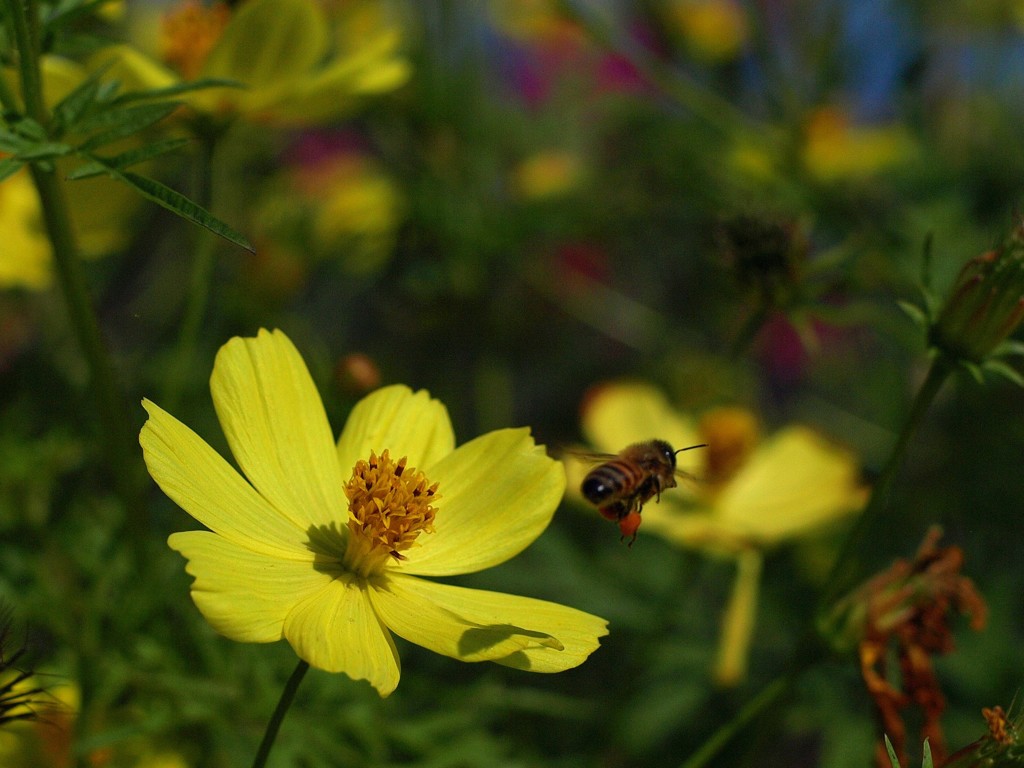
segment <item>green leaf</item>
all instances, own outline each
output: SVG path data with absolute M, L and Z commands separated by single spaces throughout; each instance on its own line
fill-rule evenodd
M 927 330 L 930 325 L 930 320 L 926 311 L 912 302 L 899 300 L 897 303 L 901 310 L 910 317 L 913 322 L 923 330 Z
M 109 68 L 109 64 L 94 72 L 59 102 L 53 109 L 53 130 L 57 136 L 62 136 L 84 118 L 87 112 L 98 103 L 100 91 L 100 80 Z
M 47 31 L 55 30 L 78 19 L 92 15 L 97 9 L 106 4 L 110 0 L 86 0 L 88 1 L 64 7 L 58 7 L 52 15 L 43 22 Z
M 14 154 L 29 146 L 33 143 L 21 136 L 1 128 L 0 129 L 0 152 L 4 152 Z
M 144 162 L 177 149 L 189 143 L 191 139 L 182 137 L 163 140 L 137 149 L 127 151 L 112 157 L 102 157 L 79 166 L 67 175 L 68 180 L 77 180 L 107 174 L 110 168 L 121 170 L 139 163 Z
M 926 737 L 923 747 L 923 755 L 922 768 L 933 768 L 933 760 L 928 739 Z
M 51 159 L 68 155 L 73 150 L 70 146 L 56 142 L 44 142 L 38 144 L 32 145 L 17 152 L 15 156 L 20 160 L 34 161 Z
M 984 377 L 982 369 L 980 366 L 972 362 L 961 359 L 957 361 L 960 368 L 967 372 L 978 384 L 984 384 Z
M 900 764 L 887 734 L 884 737 L 886 749 L 889 756 L 892 768 L 901 768 Z
M 982 365 L 982 369 L 986 372 L 1001 376 L 1023 388 L 1024 388 L 1024 377 L 1021 373 L 1004 361 L 996 359 L 988 359 Z
M 141 91 L 127 92 L 116 97 L 111 103 L 121 105 L 133 102 L 167 98 L 195 91 L 217 87 L 246 88 L 245 84 L 235 80 L 216 78 L 205 78 L 189 82 L 184 82 L 163 88 Z
M 8 178 L 22 168 L 24 164 L 18 159 L 11 157 L 0 160 L 0 182 Z
M 90 138 L 79 147 L 82 151 L 88 151 L 112 142 L 132 135 L 164 119 L 180 106 L 180 102 L 162 102 L 154 104 L 145 104 L 121 108 L 109 109 L 85 119 L 75 126 L 76 131 L 86 132 L 99 129 L 106 129 Z
M 1007 339 L 1002 342 L 993 350 L 992 355 L 1001 357 L 1016 356 L 1024 356 L 1024 342 L 1012 339 Z
M 155 180 L 127 171 L 122 171 L 108 167 L 108 171 L 113 177 L 126 183 L 134 188 L 145 197 L 181 217 L 206 228 L 215 234 L 251 252 L 256 251 L 246 238 L 200 206 L 174 190 Z

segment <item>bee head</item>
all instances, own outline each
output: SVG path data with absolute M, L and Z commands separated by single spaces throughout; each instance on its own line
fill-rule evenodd
M 661 440 L 654 440 L 653 443 L 660 457 L 666 461 L 668 465 L 674 470 L 676 467 L 676 455 L 677 453 L 668 442 Z

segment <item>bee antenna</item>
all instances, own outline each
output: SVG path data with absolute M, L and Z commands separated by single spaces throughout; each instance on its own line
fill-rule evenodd
M 707 444 L 699 444 L 690 446 L 674 451 L 674 454 L 677 454 L 686 451 L 694 449 L 708 447 Z

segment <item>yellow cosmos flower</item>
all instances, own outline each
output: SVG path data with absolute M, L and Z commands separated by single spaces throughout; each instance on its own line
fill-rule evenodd
M 598 451 L 616 452 L 632 443 L 659 437 L 677 448 L 704 443 L 709 447 L 679 454 L 679 468 L 698 478 L 694 483 L 684 482 L 644 506 L 640 531 L 659 534 L 677 545 L 735 559 L 738 577 L 723 622 L 723 637 L 715 676 L 722 684 L 735 684 L 744 676 L 747 652 L 753 627 L 764 548 L 820 529 L 863 506 L 867 491 L 858 482 L 859 469 L 852 453 L 830 444 L 807 427 L 791 426 L 762 441 L 756 416 L 741 408 L 723 408 L 709 412 L 699 421 L 675 411 L 657 389 L 642 383 L 621 383 L 602 386 L 587 401 L 583 416 L 583 432 Z
M 52 281 L 51 247 L 43 226 L 42 212 L 38 196 L 27 170 L 22 170 L 0 182 L 0 233 L 4 234 L 0 248 L 0 288 L 17 287 L 39 290 L 48 288 Z M 143 205 L 142 198 L 127 186 L 104 176 L 63 183 L 77 243 L 84 257 L 91 258 L 117 251 L 126 245 L 132 231 L 131 225 Z M 85 66 L 61 57 L 48 55 L 41 58 L 42 81 L 47 105 L 52 107 L 76 88 L 101 66 L 101 62 L 91 61 Z M 20 86 L 14 70 L 9 68 L 0 72 L 11 90 L 17 92 Z M 79 162 L 63 159 L 57 162 L 60 177 Z M 127 89 L 134 84 L 132 80 L 117 73 Z M 107 72 L 107 81 L 116 75 Z M 119 149 L 130 147 L 126 141 Z
M 849 115 L 839 108 L 825 107 L 812 114 L 807 122 L 803 160 L 811 174 L 824 181 L 832 181 L 867 177 L 893 167 L 913 156 L 917 152 L 914 142 L 906 130 L 897 125 L 868 127 L 854 125 Z
M 250 0 L 233 11 L 226 25 L 185 11 L 172 15 L 165 29 L 164 49 L 187 76 L 233 80 L 244 87 L 203 90 L 189 97 L 190 104 L 204 112 L 228 116 L 236 114 L 280 124 L 311 124 L 328 121 L 350 110 L 358 97 L 394 90 L 409 78 L 409 64 L 400 54 L 401 31 L 396 21 L 369 2 L 352 2 L 332 20 L 315 0 Z
M 668 5 L 669 16 L 683 35 L 692 54 L 699 60 L 714 63 L 730 61 L 738 56 L 749 36 L 749 24 L 743 9 L 734 0 L 672 0 Z
M 500 564 L 528 546 L 547 526 L 564 491 L 564 472 L 522 428 L 494 431 L 456 448 L 447 409 L 425 392 L 394 385 L 376 391 L 355 405 L 336 444 L 314 384 L 297 350 L 283 333 L 262 331 L 254 338 L 232 338 L 218 353 L 210 383 L 216 412 L 243 477 L 191 430 L 148 400 L 143 403 L 150 416 L 139 437 L 150 473 L 166 494 L 210 530 L 173 533 L 168 544 L 187 558 L 194 602 L 216 631 L 242 643 L 287 640 L 301 659 L 318 668 L 369 681 L 385 697 L 399 681 L 399 658 L 392 634 L 461 661 L 489 661 L 529 671 L 558 672 L 582 664 L 606 632 L 606 621 L 572 608 L 540 600 L 441 584 L 420 577 L 465 574 Z

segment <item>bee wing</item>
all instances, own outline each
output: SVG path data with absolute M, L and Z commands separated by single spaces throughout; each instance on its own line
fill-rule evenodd
M 583 464 L 594 465 L 602 463 L 618 458 L 617 454 L 598 452 L 592 452 L 573 449 L 567 449 L 561 453 L 563 458 L 570 458 Z

